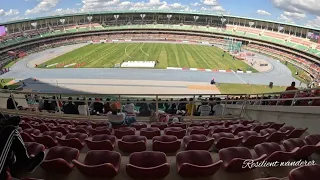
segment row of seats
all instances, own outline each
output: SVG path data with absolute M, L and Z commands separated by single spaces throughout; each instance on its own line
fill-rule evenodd
M 190 177 L 213 176 L 221 167 L 228 172 L 242 172 L 250 170 L 254 168 L 249 166 L 243 167 L 244 162 L 250 160 L 254 162 L 268 161 L 272 162 L 277 161 L 281 162 L 290 160 L 292 153 L 281 153 L 281 151 L 274 150 L 274 153 L 268 154 L 271 148 L 279 145 L 275 143 L 269 143 L 269 145 L 265 143 L 261 145 L 267 149 L 258 151 L 254 157 L 251 153 L 249 149 L 244 147 L 233 147 L 222 149 L 219 153 L 220 160 L 214 161 L 208 151 L 198 150 L 192 150 L 179 152 L 176 156 L 176 163 L 178 174 L 184 177 Z M 111 178 L 117 175 L 120 169 L 121 161 L 121 155 L 117 152 L 105 150 L 92 150 L 87 153 L 83 163 L 78 161 L 79 153 L 78 149 L 61 146 L 57 146 L 49 149 L 44 162 L 40 165 L 43 169 L 49 172 L 64 173 L 70 173 L 75 167 L 82 173 L 87 176 L 105 178 Z M 126 171 L 129 176 L 136 179 L 150 179 L 163 178 L 169 174 L 170 170 L 170 165 L 167 160 L 166 154 L 162 152 L 147 151 L 132 153 L 129 158 L 129 162 L 126 166 Z M 32 155 L 44 150 L 44 146 L 36 143 L 26 143 L 27 149 L 29 154 Z M 304 169 L 300 169 L 300 173 L 290 173 L 292 180 L 302 180 L 301 175 L 304 171 Z M 318 174 L 320 173 L 315 171 L 311 174 Z

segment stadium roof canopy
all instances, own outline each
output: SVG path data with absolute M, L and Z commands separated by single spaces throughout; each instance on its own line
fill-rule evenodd
M 320 29 L 308 26 L 304 26 L 295 24 L 280 22 L 268 20 L 258 19 L 253 18 L 249 17 L 245 17 L 228 15 L 223 14 L 219 13 L 212 13 L 205 11 L 182 11 L 184 10 L 178 11 L 173 11 L 165 10 L 167 11 L 155 10 L 138 10 L 140 11 L 134 10 L 124 10 L 120 11 L 109 11 L 91 12 L 79 13 L 69 14 L 50 16 L 42 17 L 25 19 L 21 20 L 13 21 L 2 23 L 0 25 L 6 25 L 20 23 L 24 22 L 40 20 L 53 18 L 64 17 L 73 16 L 90 15 L 111 14 L 116 14 L 137 13 L 151 13 L 172 14 L 189 14 L 193 15 L 212 16 L 217 16 L 233 18 L 245 19 L 257 21 L 261 21 L 269 23 L 274 23 L 283 25 L 296 26 L 294 27 L 304 28 L 312 30 L 320 31 Z

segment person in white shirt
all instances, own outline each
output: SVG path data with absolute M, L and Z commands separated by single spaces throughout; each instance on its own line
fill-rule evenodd
M 126 114 L 125 116 L 125 114 L 121 112 L 122 113 L 118 113 L 118 109 L 116 103 L 112 103 L 110 107 L 111 107 L 111 111 L 107 113 L 107 117 L 112 126 L 112 127 L 121 125 L 125 123 Z
M 78 109 L 79 114 L 82 115 L 88 115 L 88 105 L 84 102 L 79 102 Z
M 211 107 L 209 106 L 207 102 L 205 103 L 203 103 L 199 108 L 198 112 L 200 112 L 200 116 L 209 116 L 211 111 Z
M 124 111 L 129 114 L 135 114 L 136 113 L 134 109 L 134 107 L 135 107 L 133 103 L 130 103 L 129 99 L 128 98 L 127 103 L 124 108 Z
M 214 113 L 214 115 L 218 116 L 222 116 L 223 110 L 224 107 L 221 105 L 221 100 L 222 99 L 218 98 L 216 104 L 212 109 L 212 110 Z

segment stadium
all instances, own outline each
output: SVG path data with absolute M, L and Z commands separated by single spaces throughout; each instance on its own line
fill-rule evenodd
M 0 113 L 20 117 L 18 130 L 30 155 L 45 152 L 45 159 L 33 172 L 16 175 L 14 171 L 7 170 L 7 177 L 49 179 L 99 179 L 103 178 L 124 179 L 154 179 L 177 180 L 189 178 L 199 179 L 248 180 L 270 177 L 274 179 L 309 180 L 319 176 L 319 151 L 320 133 L 318 129 L 320 98 L 320 29 L 292 24 L 237 16 L 198 12 L 186 12 L 151 10 L 118 11 L 82 13 L 43 17 L 0 23 L 0 66 L 1 72 Z M 312 165 L 284 165 L 288 167 L 246 168 L 243 164 L 249 160 L 256 162 L 274 162 L 293 163 L 298 160 L 311 161 Z M 112 115 L 126 117 L 119 123 L 112 120 Z

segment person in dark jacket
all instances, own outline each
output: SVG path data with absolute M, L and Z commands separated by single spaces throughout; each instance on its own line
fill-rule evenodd
M 15 107 L 18 107 L 18 103 L 17 102 L 13 100 L 12 96 L 10 94 L 10 96 L 7 101 L 7 109 L 15 109 Z
M 77 107 L 74 103 L 73 105 L 72 98 L 73 97 L 69 97 L 68 100 L 69 100 L 68 102 L 64 107 L 64 113 L 67 114 L 79 114 L 79 112 Z

